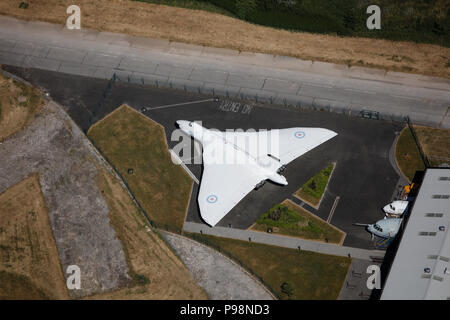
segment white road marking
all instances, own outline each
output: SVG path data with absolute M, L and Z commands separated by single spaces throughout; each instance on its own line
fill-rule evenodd
M 150 107 L 145 108 L 147 112 L 148 111 L 159 109 L 168 108 L 173 107 L 186 105 L 207 102 L 215 101 L 215 99 L 214 98 L 210 98 L 212 99 L 201 100 L 189 102 L 173 104 L 160 106 L 150 108 Z
M 170 148 L 171 157 L 172 155 L 172 160 L 174 160 L 174 162 L 180 164 L 196 183 L 199 184 L 199 180 L 197 178 L 188 168 L 176 153 L 171 149 Z

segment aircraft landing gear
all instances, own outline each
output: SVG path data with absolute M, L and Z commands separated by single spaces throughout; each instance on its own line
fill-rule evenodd
M 255 186 L 254 190 L 257 190 L 263 186 L 266 182 L 265 180 L 264 180 L 260 182 Z

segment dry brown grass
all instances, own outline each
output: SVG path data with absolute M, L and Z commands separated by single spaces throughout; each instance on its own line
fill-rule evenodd
M 101 173 L 98 178 L 98 183 L 110 207 L 110 213 L 111 223 L 122 243 L 132 275 L 135 280 L 133 285 L 127 288 L 92 296 L 88 299 L 208 299 L 204 289 L 198 285 L 182 262 L 154 230 L 149 228 L 145 219 L 131 199 L 129 195 L 112 175 L 104 169 L 101 169 Z
M 426 155 L 431 163 L 431 165 L 436 166 L 442 163 L 450 164 L 450 130 L 434 128 L 423 126 L 418 126 L 414 126 L 414 127 L 420 143 L 423 150 Z
M 32 120 L 37 111 L 44 105 L 44 101 L 40 95 L 37 89 L 30 87 L 6 77 L 0 74 L 0 142 L 1 142 L 13 134 L 25 128 Z
M 434 128 L 423 126 L 419 126 L 415 125 L 414 127 L 418 137 L 421 145 L 425 154 L 443 157 L 450 158 L 450 130 Z
M 67 299 L 68 295 L 56 245 L 53 235 L 44 198 L 41 191 L 37 173 L 36 175 L 31 176 L 0 194 L 0 299 Z
M 192 179 L 182 167 L 173 163 L 168 149 L 165 132 L 162 126 L 128 106 L 123 105 L 90 128 L 88 134 L 91 138 L 126 180 L 130 188 L 144 209 L 159 228 L 169 228 L 174 231 L 180 233 L 183 228 L 193 183 Z M 129 169 L 133 169 L 133 173 L 129 173 Z
M 450 78 L 450 68 L 447 64 L 450 59 L 450 49 L 435 45 L 364 38 L 341 37 L 279 30 L 251 24 L 234 18 L 211 12 L 121 0 L 99 0 L 95 1 L 79 0 L 77 3 L 82 11 L 82 27 L 105 31 L 157 38 L 215 47 L 230 48 L 243 51 L 259 52 L 299 57 L 303 59 L 364 66 Z M 28 9 L 19 9 L 20 0 L 5 0 L 0 3 L 0 14 L 9 15 L 28 20 L 40 20 L 64 24 L 67 16 L 66 7 L 74 2 L 65 0 L 31 1 Z

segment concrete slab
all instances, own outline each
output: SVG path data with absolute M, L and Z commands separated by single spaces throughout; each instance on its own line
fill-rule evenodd
M 11 53 L 10 52 L 0 51 L 0 63 L 14 66 L 21 66 L 22 64 L 22 62 L 25 56 L 24 55 Z
M 230 49 L 223 48 L 205 47 L 204 47 L 202 51 L 201 56 L 205 57 L 220 58 L 218 59 L 225 57 L 234 57 L 239 55 L 239 51 Z
M 48 70 L 54 71 L 58 71 L 60 67 L 61 63 L 60 61 L 51 59 L 37 57 L 31 56 L 26 56 L 23 61 L 22 65 L 27 68 L 34 68 Z
M 315 72 L 325 74 L 337 76 L 345 76 L 345 74 L 349 72 L 348 71 L 349 67 L 346 65 L 338 65 L 330 63 L 318 61 L 314 61 L 312 64 L 311 68 L 311 72 Z
M 73 62 L 82 63 L 83 60 L 87 52 L 82 50 L 74 50 L 65 48 L 57 47 L 51 47 L 49 53 L 47 54 L 47 58 L 51 59 L 64 61 L 69 62 Z
M 169 53 L 185 55 L 194 56 L 200 56 L 203 50 L 203 46 L 196 45 L 177 42 L 170 42 L 168 49 Z
M 45 47 L 37 45 L 37 44 L 29 42 L 18 42 L 12 49 L 8 50 L 13 53 L 17 53 L 27 55 L 32 55 L 36 48 L 37 51 L 44 49 Z
M 100 53 L 90 52 L 88 52 L 84 60 L 83 59 L 83 64 L 94 66 L 105 67 L 114 68 L 118 67 L 122 59 L 122 58 L 118 56 Z
M 233 86 L 243 87 L 247 88 L 258 89 L 262 89 L 262 88 L 264 84 L 265 78 L 244 74 L 230 73 L 229 75 L 226 83 Z
M 301 60 L 296 58 L 285 56 L 275 55 L 273 59 L 272 67 L 285 69 L 301 71 L 310 71 L 312 67 L 312 61 L 308 60 Z
M 155 39 L 140 37 L 134 37 L 130 39 L 130 46 L 132 47 L 144 49 L 152 50 L 159 49 L 157 50 L 167 51 L 169 48 L 169 44 L 170 44 L 168 40 L 160 39 Z
M 96 71 L 96 67 L 89 66 L 78 63 L 70 62 L 62 62 L 58 70 L 59 72 L 77 75 L 92 77 Z
M 176 89 L 178 89 L 191 92 L 196 92 L 201 93 L 204 85 L 204 82 L 184 79 L 175 78 L 173 77 L 169 77 L 168 84 L 169 82 L 169 87 Z
M 166 76 L 153 75 L 151 74 L 137 72 L 133 72 L 131 81 L 138 84 L 145 85 L 150 85 L 160 87 L 167 87 L 168 85 L 168 79 L 170 79 Z
M 299 96 L 298 95 L 294 95 L 283 93 L 279 93 L 277 96 L 276 100 L 274 102 L 275 104 L 284 105 L 297 106 L 301 106 L 301 100 Z
M 185 66 L 181 66 L 166 64 L 159 64 L 154 72 L 155 74 L 160 75 L 171 77 L 174 77 L 182 79 L 188 79 L 192 71 L 192 68 L 189 68 Z
M 11 51 L 14 46 L 15 46 L 16 42 L 16 41 L 12 39 L 8 39 L 2 38 L 6 36 L 4 35 L 0 35 L 0 51 Z
M 225 84 L 227 80 L 228 76 L 227 72 L 211 70 L 209 69 L 205 69 L 195 68 L 190 75 L 190 79 L 193 80 L 208 82 Z
M 367 68 L 358 66 L 351 66 L 347 71 L 347 75 L 350 77 L 365 79 L 369 78 L 371 79 L 375 79 L 381 81 L 385 80 L 386 71 L 384 70 L 371 68 Z
M 146 73 L 151 74 L 156 70 L 157 64 L 151 61 L 147 60 L 137 59 L 128 57 L 124 57 L 121 61 L 118 68 L 122 70 L 127 70 L 134 71 L 142 73 Z
M 127 35 L 123 34 L 114 33 L 108 32 L 101 32 L 96 36 L 96 41 L 103 42 L 109 44 L 123 46 L 127 47 L 130 46 L 131 37 Z
M 277 94 L 278 93 L 267 90 L 254 89 L 246 88 L 241 88 L 240 92 L 239 93 L 241 98 L 245 99 L 254 100 L 258 102 L 272 103 L 276 100 Z
M 227 97 L 236 97 L 238 96 L 241 89 L 240 87 L 211 83 L 205 83 L 203 89 L 204 93 L 215 95 Z
M 295 82 L 277 79 L 273 79 L 269 78 L 265 81 L 263 89 L 265 90 L 269 90 L 277 92 L 292 94 L 296 94 L 299 90 L 300 86 L 300 84 Z
M 33 50 L 31 54 L 32 56 L 40 58 L 45 58 L 48 54 L 50 50 L 50 47 L 48 46 L 42 46 L 36 45 Z

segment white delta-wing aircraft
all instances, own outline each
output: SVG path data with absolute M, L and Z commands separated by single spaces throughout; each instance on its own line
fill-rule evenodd
M 204 168 L 198 198 L 198 202 L 201 216 L 208 225 L 214 226 L 253 189 L 258 188 L 264 184 L 267 179 L 281 185 L 287 185 L 288 183 L 285 177 L 279 174 L 288 163 L 337 135 L 334 131 L 322 128 L 294 128 L 247 132 L 221 132 L 216 130 L 204 128 L 200 124 L 190 121 L 180 120 L 175 122 L 183 132 L 192 137 L 203 146 L 203 162 Z
M 356 223 L 354 225 L 367 227 L 367 229 L 371 234 L 372 240 L 374 235 L 379 237 L 388 239 L 390 238 L 394 238 L 397 234 L 401 226 L 403 219 L 401 218 L 386 218 L 379 220 L 373 224 L 366 224 Z

